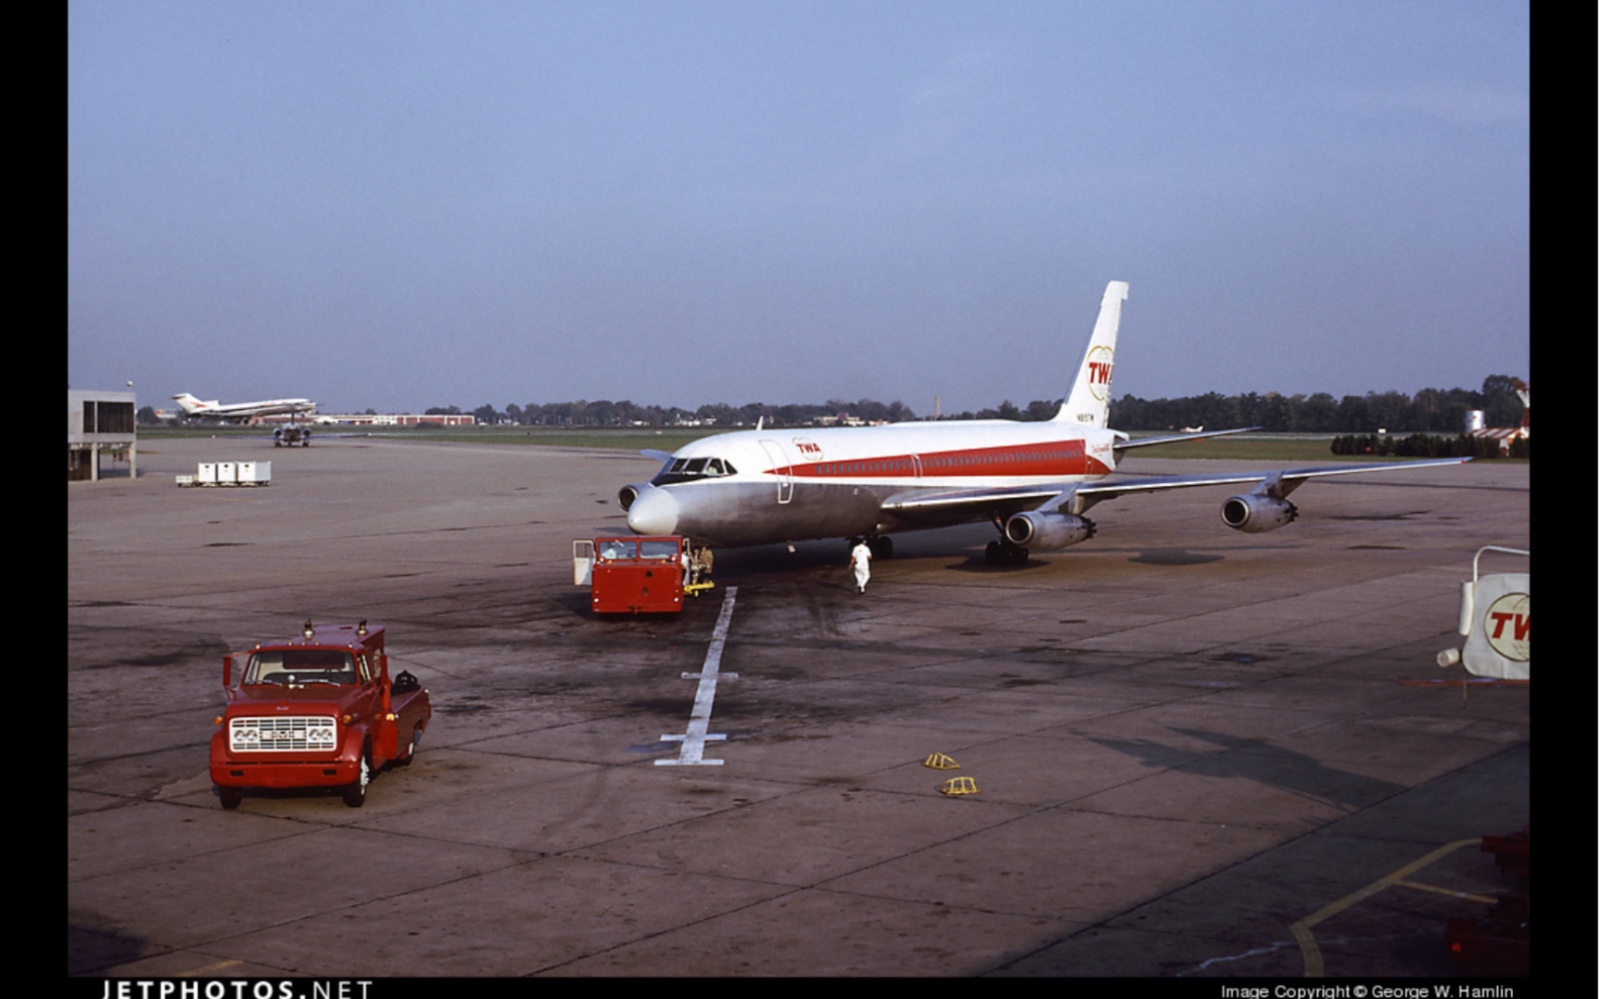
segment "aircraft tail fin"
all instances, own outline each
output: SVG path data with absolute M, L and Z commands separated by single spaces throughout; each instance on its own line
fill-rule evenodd
M 1105 291 L 1096 323 L 1086 352 L 1071 391 L 1054 418 L 1054 422 L 1067 422 L 1103 428 L 1107 426 L 1112 369 L 1123 301 L 1127 298 L 1129 286 L 1125 281 L 1110 281 Z
M 178 402 L 187 414 L 194 414 L 217 404 L 213 402 L 207 403 L 189 393 L 185 392 L 172 396 L 173 400 Z

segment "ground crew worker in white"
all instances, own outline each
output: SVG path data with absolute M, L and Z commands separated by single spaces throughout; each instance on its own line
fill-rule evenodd
M 872 553 L 865 539 L 860 539 L 852 550 L 850 557 L 858 594 L 863 594 L 870 576 L 870 562 L 872 558 Z

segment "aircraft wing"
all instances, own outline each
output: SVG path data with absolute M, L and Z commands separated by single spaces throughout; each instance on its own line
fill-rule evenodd
M 1129 494 L 1218 485 L 1256 484 L 1253 492 L 1279 500 L 1312 478 L 1382 472 L 1466 463 L 1473 459 L 1466 457 L 1390 463 L 1334 466 L 1283 470 L 1262 470 L 1189 476 L 1136 477 L 1104 480 L 1093 483 L 1065 483 L 1036 486 L 957 490 L 890 497 L 882 506 L 884 512 L 912 521 L 922 519 L 951 521 L 964 515 L 968 519 L 1003 517 L 1022 510 L 1061 511 L 1079 515 L 1097 502 Z
M 1254 491 L 1280 499 L 1311 479 L 1331 476 L 1380 472 L 1459 464 L 1471 461 L 1470 457 L 1375 464 L 1330 466 L 1272 471 L 1260 471 L 1203 475 L 1120 479 L 1079 486 L 1073 492 L 1091 503 L 1128 494 L 1205 486 L 1257 483 Z

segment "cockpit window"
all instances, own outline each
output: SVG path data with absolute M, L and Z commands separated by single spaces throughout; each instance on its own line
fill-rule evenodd
M 676 559 L 679 553 L 678 544 L 672 541 L 641 541 L 640 546 L 640 557 L 644 559 Z
M 732 463 L 718 457 L 702 457 L 698 458 L 677 458 L 650 482 L 655 485 L 661 485 L 737 474 Z

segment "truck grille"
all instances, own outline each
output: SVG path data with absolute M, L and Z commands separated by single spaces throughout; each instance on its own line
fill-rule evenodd
M 230 720 L 229 736 L 230 748 L 237 752 L 329 751 L 337 747 L 337 726 L 334 718 L 329 716 L 291 716 L 287 717 L 258 717 L 236 718 Z

